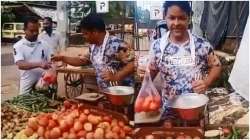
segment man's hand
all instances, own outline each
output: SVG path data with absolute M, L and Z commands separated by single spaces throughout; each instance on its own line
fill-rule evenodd
M 39 67 L 43 69 L 47 69 L 51 68 L 51 64 L 53 63 L 49 62 L 41 62 Z
M 101 77 L 106 81 L 118 81 L 116 75 L 115 75 L 112 73 L 108 71 L 104 71 L 102 72 L 101 73 Z
M 204 80 L 197 80 L 193 82 L 192 83 L 193 90 L 195 93 L 204 94 L 205 93 L 209 86 L 209 84 Z

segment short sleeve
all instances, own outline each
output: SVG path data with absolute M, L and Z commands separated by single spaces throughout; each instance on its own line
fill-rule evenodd
M 21 46 L 14 45 L 13 48 L 14 61 L 15 63 L 21 60 L 24 60 L 24 56 L 22 51 L 20 47 Z

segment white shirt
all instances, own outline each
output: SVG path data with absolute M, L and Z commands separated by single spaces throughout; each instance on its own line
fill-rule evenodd
M 55 53 L 59 51 L 62 46 L 62 38 L 58 32 L 54 31 L 52 33 L 50 37 L 48 34 L 48 32 L 47 34 L 44 30 L 43 32 L 39 34 L 38 39 L 42 41 L 44 44 L 48 45 L 49 48 L 51 48 L 53 53 Z
M 45 45 L 40 41 L 32 42 L 28 41 L 28 40 L 24 38 L 14 44 L 14 59 L 15 63 L 21 60 L 23 60 L 27 62 L 35 62 L 48 61 L 50 57 L 51 53 L 51 50 Z M 20 94 L 29 92 L 32 87 L 39 79 L 44 71 L 43 69 L 39 68 L 34 68 L 36 69 L 26 70 L 19 70 L 20 72 Z

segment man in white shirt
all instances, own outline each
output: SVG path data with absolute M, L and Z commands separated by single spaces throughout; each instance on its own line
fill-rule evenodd
M 53 22 L 51 18 L 49 17 L 45 17 L 43 21 L 43 31 L 39 34 L 38 39 L 42 41 L 43 43 L 47 44 L 50 49 L 52 49 L 52 51 L 54 54 L 59 52 L 61 47 L 62 47 L 62 38 L 58 32 L 54 31 L 53 30 Z
M 39 23 L 37 19 L 33 18 L 28 18 L 24 23 L 24 27 L 25 37 L 16 43 L 14 45 L 14 60 L 20 71 L 20 94 L 27 93 L 31 90 L 33 86 L 39 79 L 44 71 L 44 69 L 47 69 L 51 67 L 50 63 L 48 61 L 51 53 L 50 51 L 41 41 L 37 40 L 38 35 L 39 31 Z

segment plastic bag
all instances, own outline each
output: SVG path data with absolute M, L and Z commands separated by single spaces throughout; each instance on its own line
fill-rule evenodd
M 41 77 L 36 84 L 35 87 L 36 90 L 41 91 L 48 90 L 49 86 L 49 84 L 42 79 L 44 78 Z
M 57 79 L 56 66 L 54 65 L 51 66 L 53 67 L 49 69 L 44 72 L 41 78 L 40 78 L 35 86 L 35 89 L 40 90 L 48 90 L 49 86 L 51 85 L 55 85 L 57 83 Z
M 142 85 L 142 86 L 136 99 L 135 104 L 135 112 L 139 113 L 140 112 L 156 112 L 160 110 L 161 106 L 161 97 L 159 93 L 155 87 L 151 78 L 149 70 L 146 70 L 146 71 Z

